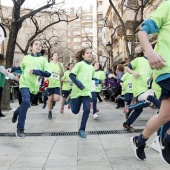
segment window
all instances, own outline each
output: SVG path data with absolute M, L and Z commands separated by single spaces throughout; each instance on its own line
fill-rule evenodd
M 76 35 L 80 35 L 81 34 L 80 31 L 74 31 L 73 34 Z

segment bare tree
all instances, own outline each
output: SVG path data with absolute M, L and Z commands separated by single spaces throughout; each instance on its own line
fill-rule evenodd
M 22 24 L 26 18 L 32 17 L 33 16 L 40 11 L 47 9 L 55 5 L 55 0 L 48 0 L 46 4 L 34 10 L 33 10 L 26 14 L 22 15 L 21 14 L 21 8 L 25 0 L 12 0 L 13 4 L 12 11 L 12 18 L 9 30 L 9 37 L 7 45 L 6 56 L 6 66 L 7 68 L 12 66 L 13 62 L 15 47 L 17 36 L 19 31 L 22 26 Z M 10 88 L 10 83 L 11 82 L 7 81 L 3 92 L 3 96 L 5 96 L 2 101 L 3 101 L 2 106 L 3 109 L 10 109 L 10 94 L 9 96 Z

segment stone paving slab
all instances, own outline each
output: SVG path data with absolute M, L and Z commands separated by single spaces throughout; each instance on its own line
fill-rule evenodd
M 29 136 L 24 139 L 19 139 L 15 137 L 0 137 L 0 170 L 142 170 L 169 170 L 169 165 L 165 164 L 160 158 L 159 154 L 150 148 L 150 146 L 156 134 L 155 134 L 148 140 L 147 145 L 149 146 L 146 150 L 147 161 L 139 161 L 135 158 L 132 147 L 129 140 L 131 136 L 138 135 L 137 133 L 125 133 L 121 134 L 89 135 L 85 140 L 77 136 L 35 136 L 31 137 Z M 42 105 L 32 106 L 28 111 L 25 129 L 25 132 L 30 132 L 34 133 L 43 132 L 77 132 L 81 121 L 82 109 L 78 115 L 71 114 L 71 111 L 66 108 L 64 114 L 59 114 L 60 104 L 59 102 L 54 108 L 53 113 L 53 119 L 48 121 L 47 117 L 48 113 L 47 109 L 41 109 Z M 106 130 L 123 130 L 122 124 L 125 120 L 123 113 L 123 108 L 115 109 L 115 104 L 112 102 L 102 102 L 97 104 L 100 111 L 98 120 L 94 120 L 91 112 L 87 125 L 87 131 Z M 0 119 L 0 133 L 5 133 L 9 132 L 14 133 L 16 129 L 16 124 L 11 123 L 12 111 L 5 111 L 6 117 Z M 145 110 L 134 124 L 134 128 L 143 128 L 149 118 L 155 114 L 155 110 L 148 108 Z M 16 108 L 18 104 L 16 102 L 11 104 L 12 108 Z

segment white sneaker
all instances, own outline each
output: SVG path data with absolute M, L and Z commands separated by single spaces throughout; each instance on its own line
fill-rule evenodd
M 157 136 L 153 141 L 151 145 L 151 148 L 159 153 L 159 146 L 158 148 L 159 143 L 158 145 L 156 138 L 157 140 Z
M 93 116 L 95 120 L 96 119 L 99 117 L 97 113 L 96 112 Z
M 143 100 L 147 101 L 148 96 L 154 96 L 154 91 L 151 89 L 147 90 L 144 94 L 143 92 L 142 94 L 138 96 L 138 101 L 143 101 Z

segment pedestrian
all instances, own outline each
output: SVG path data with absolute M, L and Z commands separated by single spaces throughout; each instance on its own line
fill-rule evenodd
M 78 63 L 75 65 L 70 74 L 70 78 L 73 82 L 72 92 L 71 93 L 69 102 L 70 104 L 71 109 L 74 114 L 78 114 L 80 110 L 81 104 L 83 104 L 83 113 L 81 123 L 79 130 L 79 136 L 83 138 L 87 138 L 85 137 L 87 136 L 85 130 L 86 128 L 86 124 L 89 116 L 90 110 L 90 106 L 92 87 L 92 79 L 94 76 L 94 68 L 91 64 L 92 58 L 92 51 L 90 48 L 86 48 L 84 49 L 83 49 L 77 53 L 76 58 Z
M 30 42 L 30 46 L 31 54 L 24 56 L 23 60 L 20 65 L 19 67 L 13 67 L 7 70 L 9 71 L 9 72 L 17 70 L 21 70 L 22 72 L 21 76 L 20 77 L 19 86 L 22 97 L 22 102 L 20 106 L 15 110 L 13 114 L 12 121 L 14 123 L 18 120 L 17 127 L 16 136 L 20 138 L 24 138 L 25 136 L 24 130 L 26 117 L 27 111 L 34 96 L 38 93 L 39 89 L 39 87 L 41 84 L 41 77 L 48 77 L 51 75 L 48 71 L 48 65 L 46 58 L 42 57 L 41 53 L 40 53 L 42 46 L 42 45 L 40 41 L 41 40 L 35 39 L 34 40 Z
M 4 65 L 4 55 L 2 54 L 0 54 L 0 117 L 4 117 L 6 116 L 2 113 L 1 108 L 1 104 L 2 94 L 6 79 L 6 75 L 8 80 L 8 77 L 10 79 L 18 81 L 19 80 L 18 77 L 11 73 L 8 73 L 5 68 Z
M 120 86 L 121 79 L 124 73 L 124 66 L 122 64 L 118 64 L 116 69 L 116 73 L 117 75 L 113 78 L 117 80 L 118 87 L 117 85 L 117 87 L 115 96 L 116 96 L 120 95 L 122 90 L 121 89 L 121 84 Z M 119 100 L 119 102 L 117 104 L 116 109 L 118 109 L 120 107 L 124 107 L 124 101 Z
M 140 160 L 145 160 L 146 158 L 144 150 L 146 142 L 150 136 L 160 128 L 164 124 L 170 120 L 170 64 L 170 60 L 169 56 L 170 52 L 170 36 L 169 32 L 170 26 L 170 14 L 169 16 L 170 1 L 165 1 L 160 4 L 160 6 L 150 15 L 149 19 L 148 19 L 143 22 L 142 27 L 139 32 L 138 35 L 141 45 L 145 51 L 150 65 L 153 70 L 153 79 L 161 88 L 161 94 L 160 98 L 161 102 L 161 106 L 158 114 L 149 119 L 142 133 L 138 136 L 132 137 L 131 141 L 134 148 L 135 156 Z M 168 130 L 162 139 L 159 135 L 157 138 L 157 142 L 161 158 L 169 164 L 170 164 L 170 130 Z M 158 40 L 154 50 L 151 45 L 148 38 L 148 34 L 152 34 L 154 33 L 158 33 Z
M 102 89 L 102 84 L 106 83 L 105 82 L 104 80 L 106 79 L 104 71 L 100 70 L 102 69 L 100 64 L 98 63 L 100 62 L 95 62 L 93 65 L 95 70 L 94 77 L 95 78 L 99 80 L 98 84 L 95 84 L 95 89 L 92 90 L 92 101 L 93 111 L 93 115 L 94 119 L 97 119 L 99 117 L 97 113 L 98 112 L 100 111 L 97 109 L 97 97 L 100 93 Z
M 53 60 L 49 63 L 48 64 L 49 70 L 51 74 L 51 76 L 47 79 L 49 80 L 49 84 L 47 89 L 48 99 L 48 111 L 49 111 L 48 115 L 48 119 L 52 119 L 52 112 L 53 106 L 53 102 L 58 102 L 60 99 L 60 78 L 63 76 L 64 72 L 64 68 L 63 64 L 59 62 L 59 56 L 57 52 L 53 52 L 51 58 Z
M 61 106 L 60 113 L 63 113 L 64 111 L 64 105 L 66 100 L 69 96 L 70 95 L 73 84 L 73 83 L 70 78 L 69 75 L 71 71 L 74 66 L 74 65 L 73 63 L 69 63 L 68 65 L 68 69 L 67 70 L 64 74 L 65 75 L 61 78 L 62 86 L 62 97 Z M 68 107 L 69 108 L 70 108 L 69 104 Z

